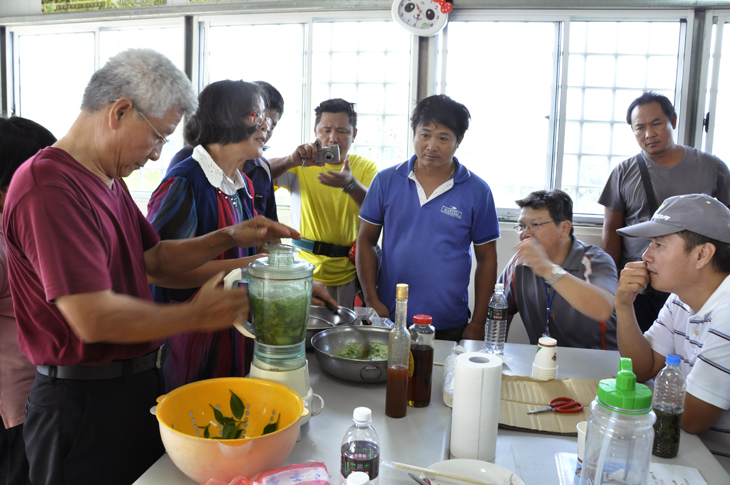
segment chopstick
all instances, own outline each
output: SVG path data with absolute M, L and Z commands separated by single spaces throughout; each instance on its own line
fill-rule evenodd
M 495 485 L 484 481 L 469 478 L 442 472 L 435 471 L 427 468 L 423 468 L 411 465 L 401 463 L 397 462 L 392 462 L 393 466 L 400 468 L 423 473 L 435 476 L 439 476 L 444 478 L 448 478 L 453 480 L 480 485 Z

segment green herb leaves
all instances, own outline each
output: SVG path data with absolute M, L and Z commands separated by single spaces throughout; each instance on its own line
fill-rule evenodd
M 231 394 L 230 401 L 230 406 L 233 417 L 226 416 L 218 409 L 211 404 L 209 404 L 213 411 L 215 419 L 222 427 L 219 437 L 211 437 L 214 439 L 238 439 L 243 436 L 248 425 L 248 406 L 245 405 L 242 399 L 229 389 Z M 278 430 L 281 413 L 279 413 L 276 422 L 270 423 L 265 426 L 262 435 L 270 434 Z M 204 431 L 203 438 L 211 438 L 209 429 L 210 423 L 204 427 L 199 427 Z
M 264 429 L 262 435 L 266 435 L 274 432 L 278 430 L 278 426 L 281 415 L 280 413 L 277 418 L 276 422 L 270 423 L 264 427 Z
M 233 417 L 228 417 L 223 415 L 220 410 L 216 409 L 212 404 L 210 405 L 213 410 L 216 421 L 223 426 L 219 439 L 238 439 L 242 436 L 248 420 L 247 418 L 243 419 L 246 407 L 243 402 L 233 391 L 229 389 L 231 394 L 230 405 Z M 210 424 L 204 428 L 204 438 L 210 438 L 209 428 Z

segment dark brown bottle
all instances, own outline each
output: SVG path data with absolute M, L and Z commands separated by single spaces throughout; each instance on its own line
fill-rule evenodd
M 411 337 L 411 345 L 410 349 L 411 355 L 409 370 L 408 389 L 407 395 L 408 405 L 412 407 L 427 407 L 430 403 L 432 380 L 435 329 L 432 325 L 432 318 L 428 315 L 414 315 L 413 319 L 414 323 L 409 330 Z

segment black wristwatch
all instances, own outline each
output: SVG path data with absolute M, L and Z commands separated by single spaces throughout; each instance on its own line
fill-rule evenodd
M 353 177 L 351 183 L 341 188 L 342 191 L 348 194 L 352 193 L 354 190 L 356 185 L 356 181 L 354 177 Z

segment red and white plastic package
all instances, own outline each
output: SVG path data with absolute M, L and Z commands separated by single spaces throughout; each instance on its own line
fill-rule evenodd
M 308 461 L 302 464 L 291 465 L 270 470 L 261 473 L 257 475 L 251 480 L 244 477 L 236 477 L 229 484 L 215 479 L 211 479 L 200 485 L 329 485 L 329 477 L 327 469 L 324 463 L 311 461 Z

